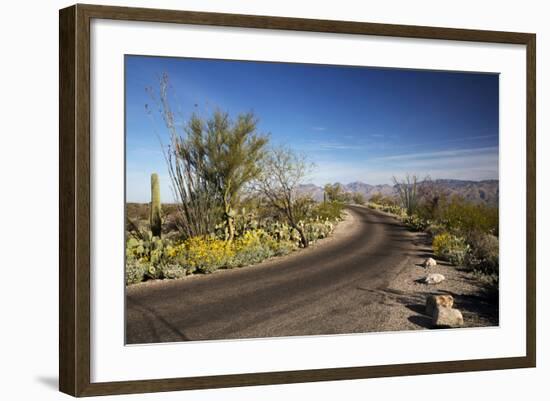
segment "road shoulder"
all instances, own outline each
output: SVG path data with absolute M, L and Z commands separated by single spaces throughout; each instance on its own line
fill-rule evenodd
M 423 263 L 426 257 L 434 257 L 427 233 L 414 233 L 414 240 L 422 251 L 417 257 L 410 257 L 398 275 L 392 280 L 384 291 L 386 296 L 385 302 L 389 305 L 388 314 L 382 327 L 382 331 L 419 330 L 432 328 L 431 317 L 425 314 L 425 306 L 427 297 L 431 295 L 453 295 L 455 307 L 462 312 L 464 319 L 464 328 L 499 326 L 498 299 L 498 292 L 491 288 L 481 279 L 474 274 L 461 267 L 452 265 L 437 259 L 437 266 L 430 268 L 424 268 Z M 438 284 L 426 284 L 421 281 L 429 273 L 439 273 L 445 275 L 445 280 Z

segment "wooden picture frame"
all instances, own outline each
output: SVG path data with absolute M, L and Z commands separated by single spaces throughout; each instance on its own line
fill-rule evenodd
M 536 34 L 381 24 L 354 22 L 148 9 L 87 5 L 76 5 L 61 10 L 59 18 L 60 35 L 59 106 L 60 142 L 59 189 L 60 258 L 59 315 L 59 387 L 62 392 L 75 396 L 86 396 L 259 385 L 337 380 L 533 367 L 536 363 L 536 295 L 535 254 L 536 245 L 535 130 L 536 111 L 535 107 L 535 56 Z M 90 295 L 90 83 L 90 21 L 95 18 L 117 20 L 191 24 L 198 25 L 383 36 L 526 45 L 527 94 L 527 117 L 526 121 L 527 143 L 527 220 L 526 339 L 526 356 L 518 357 L 388 365 L 226 375 L 92 383 L 90 379 Z

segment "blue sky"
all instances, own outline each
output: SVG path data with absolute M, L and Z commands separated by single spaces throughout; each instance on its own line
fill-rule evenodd
M 258 132 L 269 134 L 273 145 L 287 145 L 304 154 L 315 166 L 308 182 L 320 185 L 330 182 L 347 183 L 357 181 L 373 184 L 391 183 L 392 175 L 401 176 L 408 173 L 439 178 L 478 180 L 498 178 L 498 74 L 484 74 L 278 63 L 133 56 L 125 56 L 127 199 L 131 202 L 148 202 L 150 173 L 157 172 L 160 176 L 163 202 L 172 200 L 166 166 L 160 147 L 158 136 L 167 144 L 168 133 L 154 107 L 152 115 L 146 113 L 145 105 L 154 104 L 145 88 L 152 87 L 158 91 L 159 76 L 168 73 L 172 87 L 171 101 L 183 124 L 194 111 L 206 116 L 218 107 L 233 116 L 252 110 L 259 119 Z

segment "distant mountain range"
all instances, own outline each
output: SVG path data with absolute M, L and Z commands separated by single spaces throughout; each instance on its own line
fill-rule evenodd
M 435 185 L 448 196 L 458 195 L 469 201 L 477 203 L 498 204 L 499 196 L 499 180 L 494 180 L 472 181 L 448 179 L 437 179 L 430 183 Z M 380 185 L 373 185 L 358 181 L 346 184 L 341 184 L 345 192 L 352 193 L 360 193 L 364 195 L 367 200 L 377 193 L 387 196 L 393 196 L 397 195 L 397 190 L 395 186 L 386 184 Z M 314 199 L 318 201 L 322 201 L 324 191 L 322 187 L 312 184 L 300 185 L 299 193 L 308 194 Z M 426 182 L 422 181 L 419 186 L 426 185 Z

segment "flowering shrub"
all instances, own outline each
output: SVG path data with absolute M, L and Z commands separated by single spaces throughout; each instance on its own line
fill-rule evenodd
M 247 231 L 230 243 L 212 236 L 201 236 L 193 237 L 179 243 L 171 243 L 166 240 L 161 241 L 154 237 L 149 241 L 143 241 L 130 238 L 127 242 L 126 285 L 138 283 L 147 279 L 171 279 L 180 278 L 193 273 L 210 273 L 221 268 L 228 268 L 239 267 L 261 262 L 269 257 L 287 254 L 297 248 L 297 239 L 285 232 L 284 238 L 275 238 L 262 229 Z
M 226 242 L 226 227 L 222 224 L 218 225 L 212 235 L 198 236 L 182 240 L 153 237 L 150 232 L 139 237 L 130 237 L 126 244 L 126 281 L 127 285 L 150 279 L 180 278 L 193 273 L 210 273 L 219 269 L 239 267 L 257 263 L 274 256 L 286 255 L 299 247 L 300 236 L 297 230 L 286 223 L 277 220 L 273 217 L 258 219 L 255 214 L 242 209 L 235 219 L 236 231 L 233 241 Z M 328 237 L 334 228 L 334 223 L 341 219 L 343 205 L 335 202 L 328 202 L 314 206 L 313 216 L 309 216 L 299 223 L 299 228 L 303 230 L 307 238 L 311 242 Z
M 234 255 L 233 249 L 224 241 L 213 237 L 205 236 L 196 236 L 188 239 L 180 245 L 176 247 L 176 260 L 182 265 L 191 273 L 197 271 L 203 273 L 210 273 L 222 267 L 226 266 Z
M 464 262 L 470 248 L 463 238 L 444 232 L 446 233 L 439 234 L 434 237 L 432 245 L 435 255 L 456 265 L 462 265 Z
M 265 259 L 275 255 L 269 244 L 272 240 L 263 230 L 255 230 L 253 231 L 248 231 L 242 236 L 238 238 L 233 242 L 232 247 L 234 254 L 229 267 L 239 267 L 260 262 Z
M 493 235 L 479 232 L 471 234 L 468 238 L 467 241 L 470 246 L 470 251 L 465 260 L 467 266 L 478 272 L 491 275 L 495 274 L 498 275 L 499 267 L 499 242 L 497 237 Z

